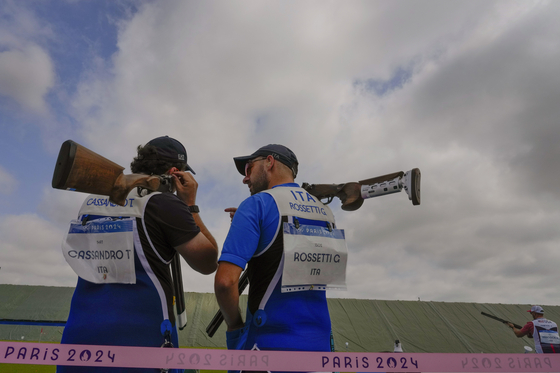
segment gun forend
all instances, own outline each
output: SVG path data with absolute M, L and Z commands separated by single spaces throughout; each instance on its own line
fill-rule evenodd
M 154 176 L 135 174 L 123 175 L 124 167 L 119 165 L 84 147 L 71 140 L 67 140 L 61 146 L 53 175 L 52 188 L 109 196 L 110 201 L 121 206 L 125 203 L 128 193 L 133 189 L 138 186 L 154 191 L 162 189 L 169 189 L 171 179 L 160 176 Z

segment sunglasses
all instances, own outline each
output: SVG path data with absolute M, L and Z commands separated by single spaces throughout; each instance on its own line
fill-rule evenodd
M 253 168 L 253 164 L 259 161 L 265 160 L 268 158 L 264 157 L 266 158 L 256 158 L 247 162 L 245 166 L 245 175 L 246 177 L 250 176 L 252 168 Z

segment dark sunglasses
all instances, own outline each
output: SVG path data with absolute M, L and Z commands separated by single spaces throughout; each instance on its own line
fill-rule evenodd
M 264 158 L 256 158 L 247 162 L 245 166 L 245 175 L 246 177 L 250 176 L 252 168 L 254 163 L 260 161 L 268 159 L 266 157 Z

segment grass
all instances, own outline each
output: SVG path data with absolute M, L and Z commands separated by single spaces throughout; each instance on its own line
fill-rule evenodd
M 3 373 L 56 373 L 56 366 L 38 365 L 14 364 L 6 364 L 0 363 L 0 371 Z

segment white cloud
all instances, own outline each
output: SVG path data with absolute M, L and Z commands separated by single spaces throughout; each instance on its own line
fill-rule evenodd
M 15 215 L 3 217 L 0 221 L 0 234 L 2 238 L 0 245 L 0 261 L 1 265 L 0 276 L 0 283 L 11 284 L 22 284 L 56 286 L 73 286 L 76 281 L 76 277 L 63 258 L 60 247 L 62 240 L 62 231 L 45 220 L 34 214 L 26 214 L 24 215 Z
M 95 58 L 87 67 L 70 110 L 87 147 L 127 168 L 138 146 L 159 135 L 173 135 L 185 144 L 199 184 L 198 201 L 204 220 L 221 245 L 230 222 L 222 208 L 239 204 L 248 193 L 233 165 L 232 157 L 247 154 L 268 143 L 283 143 L 294 150 L 300 161 L 299 182 L 334 183 L 360 180 L 417 166 L 422 172 L 422 205 L 413 207 L 404 192 L 367 201 L 357 212 L 344 212 L 333 202 L 339 226 L 347 230 L 350 261 L 347 293 L 333 292 L 330 296 L 399 299 L 447 300 L 516 303 L 556 303 L 554 284 L 558 278 L 555 272 L 559 196 L 556 180 L 559 172 L 560 132 L 556 121 L 560 114 L 556 98 L 560 96 L 558 2 L 438 1 L 337 2 L 313 1 L 287 2 L 183 2 L 147 2 L 133 18 L 120 23 L 117 53 L 110 59 Z M 47 191 L 40 212 L 59 228 L 78 208 L 82 197 L 59 191 Z M 212 291 L 211 276 L 192 275 L 185 269 L 189 290 Z
M 55 81 L 55 74 L 53 62 L 47 50 L 36 41 L 52 36 L 51 30 L 47 27 L 42 26 L 35 15 L 17 2 L 7 1 L 0 10 L 3 21 L 0 27 L 0 94 L 9 97 L 17 102 L 25 110 L 45 115 L 48 111 L 48 107 L 45 101 L 45 96 L 54 85 Z
M 0 94 L 8 96 L 12 98 L 26 108 L 36 112 L 43 113 L 47 113 L 47 108 L 44 97 L 49 90 L 54 84 L 54 70 L 52 62 L 48 54 L 40 47 L 36 45 L 27 45 L 20 48 L 0 52 Z
M 547 238 L 542 247 L 547 253 L 558 234 L 542 220 L 522 221 L 525 210 L 535 214 L 544 208 L 538 198 L 520 197 L 517 184 L 527 168 L 519 170 L 511 162 L 535 153 L 538 139 L 524 136 L 527 126 L 520 118 L 543 104 L 541 97 L 557 97 L 557 84 L 544 84 L 544 79 L 555 80 L 558 43 L 546 37 L 559 30 L 543 4 L 509 7 L 500 2 L 435 3 L 431 2 L 340 3 L 310 2 L 248 2 L 241 10 L 235 3 L 203 4 L 149 4 L 120 31 L 118 54 L 114 57 L 114 79 L 88 80 L 75 104 L 85 110 L 91 108 L 87 101 L 102 105 L 97 115 L 83 117 L 88 140 L 112 153 L 105 138 L 110 132 L 125 140 L 127 149 L 164 132 L 185 141 L 200 179 L 200 196 L 210 196 L 205 185 L 214 182 L 237 198 L 245 192 L 230 157 L 247 153 L 266 143 L 279 142 L 291 146 L 301 161 L 299 181 L 331 183 L 358 180 L 419 166 L 423 174 L 423 204 L 414 208 L 404 195 L 367 201 L 357 213 L 338 212 L 339 224 L 347 229 L 351 251 L 348 295 L 360 297 L 408 297 L 412 294 L 438 300 L 482 299 L 482 295 L 464 288 L 463 282 L 498 284 L 491 296 L 514 301 L 510 296 L 498 297 L 499 288 L 510 281 L 518 262 L 527 263 L 523 237 L 533 237 L 536 230 Z M 381 97 L 355 81 L 388 81 L 399 67 L 411 70 L 409 79 Z M 537 131 L 556 136 L 548 122 L 535 121 Z M 534 115 L 553 118 L 554 105 Z M 536 284 L 527 273 L 515 282 Z M 389 284 L 403 280 L 403 290 L 394 290 Z M 221 207 L 216 203 L 208 205 L 217 218 Z M 508 257 L 510 261 L 499 262 L 495 257 Z M 527 69 L 538 60 L 541 67 Z M 549 57 L 535 59 L 535 53 Z

